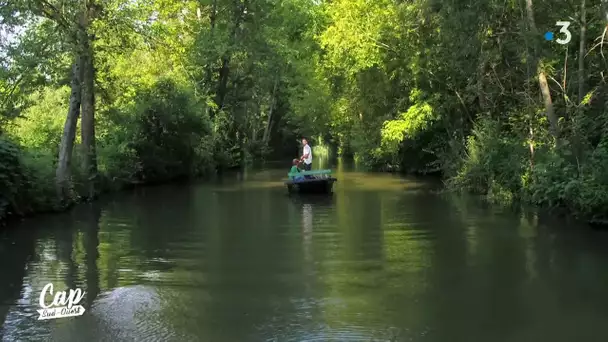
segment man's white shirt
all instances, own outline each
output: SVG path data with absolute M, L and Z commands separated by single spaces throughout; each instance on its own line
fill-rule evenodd
M 304 159 L 305 164 L 311 164 L 312 162 L 312 152 L 310 147 L 308 144 L 304 146 L 303 150 L 303 154 L 306 155 L 308 154 L 308 157 Z

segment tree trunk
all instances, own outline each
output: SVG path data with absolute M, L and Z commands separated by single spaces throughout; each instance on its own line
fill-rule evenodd
M 530 154 L 529 158 L 530 168 L 533 169 L 534 167 L 534 157 L 535 153 L 534 144 L 534 137 L 533 119 L 534 115 L 532 112 L 532 108 L 530 98 L 529 96 L 526 96 L 526 115 L 528 123 L 529 134 L 528 138 L 528 142 Z M 531 77 L 532 71 L 530 63 L 526 63 L 526 80 L 529 80 Z M 530 51 L 528 41 L 529 40 L 525 39 L 525 48 L 527 60 L 531 59 Z M 530 87 L 528 82 L 526 82 L 525 87 L 526 94 L 530 92 Z
M 584 62 L 586 47 L 585 41 L 586 37 L 586 0 L 581 0 L 581 4 L 580 25 L 581 23 L 578 62 L 578 103 L 581 104 L 585 96 L 585 64 Z M 584 150 L 582 147 L 580 133 L 577 121 L 582 113 L 582 107 L 577 106 L 575 114 L 569 117 L 571 121 L 570 126 L 572 130 L 570 138 L 572 143 L 573 154 L 577 163 L 583 158 Z M 577 169 L 579 176 L 580 174 L 580 168 Z M 565 88 L 565 80 L 564 82 L 564 90 Z
M 579 55 L 578 78 L 578 100 L 580 104 L 585 96 L 585 86 L 584 63 L 585 52 L 586 26 L 586 7 L 585 0 L 581 0 L 581 23 L 580 34 Z
M 536 26 L 535 23 L 532 0 L 526 0 L 526 12 L 528 23 L 530 27 L 531 31 L 533 31 L 533 33 L 537 33 L 538 31 Z
M 276 92 L 278 84 L 279 79 L 278 76 L 275 80 L 273 90 L 271 97 L 270 105 L 267 122 L 264 133 L 263 138 L 263 142 L 266 146 L 267 145 L 269 140 L 271 126 L 276 99 Z
M 219 71 L 219 83 L 215 101 L 217 105 L 219 110 L 223 109 L 225 97 L 227 89 L 228 78 L 230 69 L 229 68 L 229 63 L 230 59 L 228 53 L 222 57 L 222 64 Z
M 550 88 L 549 88 L 545 72 L 541 70 L 539 72 L 539 83 L 542 94 L 545 107 L 546 114 L 550 125 L 550 130 L 552 135 L 557 139 L 558 133 L 558 121 L 555 115 L 554 109 L 550 92 Z
M 216 98 L 216 102 L 219 111 L 223 108 L 226 94 L 228 81 L 230 70 L 229 64 L 230 62 L 231 53 L 230 49 L 235 45 L 238 29 L 241 23 L 247 3 L 246 1 L 242 4 L 238 4 L 241 2 L 238 0 L 234 0 L 234 25 L 231 34 L 231 41 L 229 45 L 230 47 L 228 51 L 224 55 L 222 58 L 222 63 L 219 72 L 219 84 L 217 93 Z
M 210 18 L 211 34 L 213 36 L 214 31 L 216 23 L 217 9 L 217 0 L 213 0 L 212 6 L 212 10 L 210 14 Z
M 77 53 L 72 68 L 71 92 L 70 96 L 69 107 L 66 118 L 62 137 L 59 149 L 58 162 L 56 173 L 56 186 L 58 198 L 62 203 L 71 196 L 72 188 L 70 168 L 78 118 L 80 114 L 82 86 L 82 60 Z
M 486 60 L 482 49 L 480 53 L 480 63 L 478 64 L 477 77 L 478 77 L 477 84 L 477 93 L 479 105 L 481 112 L 484 113 L 487 109 L 487 102 L 485 94 L 485 82 L 484 75 L 486 64 Z
M 82 44 L 83 53 L 82 57 L 83 73 L 82 102 L 82 108 L 81 131 L 83 154 L 83 170 L 86 177 L 86 182 L 88 193 L 88 198 L 93 199 L 96 194 L 97 168 L 95 132 L 95 112 L 94 89 L 95 80 L 94 63 L 94 58 L 92 46 L 92 42 L 88 34 L 85 32 Z
M 217 11 L 217 0 L 213 0 L 211 12 L 209 16 L 210 22 L 210 40 L 213 45 L 214 43 L 214 36 L 216 23 Z M 212 52 L 212 55 L 207 66 L 206 74 L 205 79 L 204 89 L 207 89 L 207 94 L 210 94 L 212 75 L 213 65 L 216 59 L 215 58 L 216 54 Z
M 529 161 L 531 169 L 535 168 L 534 167 L 534 152 L 535 154 L 534 145 L 534 131 L 532 125 L 533 124 L 529 124 L 529 144 L 528 142 L 530 155 Z
M 534 37 L 534 41 L 532 45 L 533 50 L 532 61 L 533 70 L 537 70 L 540 90 L 542 95 L 545 108 L 546 115 L 549 121 L 551 134 L 557 139 L 558 135 L 558 121 L 554 110 L 550 90 L 544 70 L 540 66 L 539 68 L 540 54 L 539 37 L 538 30 L 535 24 L 532 0 L 526 0 L 526 11 L 528 24 Z

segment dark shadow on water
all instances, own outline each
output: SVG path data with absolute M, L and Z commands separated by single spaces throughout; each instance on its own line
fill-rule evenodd
M 34 254 L 35 248 L 35 232 L 24 230 L 13 230 L 0 233 L 0 271 L 2 274 L 0 284 L 0 337 L 2 337 L 2 328 L 11 305 L 22 296 L 23 279 L 27 272 L 26 266 Z
M 90 204 L 87 208 L 83 208 L 83 223 L 81 227 L 83 234 L 83 243 L 85 251 L 85 259 L 86 273 L 85 277 L 86 281 L 86 309 L 92 308 L 93 302 L 100 292 L 100 287 L 99 272 L 97 264 L 99 257 L 99 224 L 101 217 L 101 209 L 99 205 L 95 204 Z

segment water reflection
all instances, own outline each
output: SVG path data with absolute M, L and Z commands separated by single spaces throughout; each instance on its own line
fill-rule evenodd
M 27 264 L 34 252 L 36 243 L 32 231 L 21 230 L 5 231 L 0 234 L 0 271 L 2 275 L 0 283 L 0 326 L 3 326 L 6 321 L 10 310 L 15 303 L 19 301 L 24 294 L 24 279 L 28 273 Z
M 94 205 L 84 205 L 67 214 L 33 219 L 27 221 L 18 228 L 4 232 L 2 244 L 4 252 L 11 253 L 0 257 L 4 264 L 1 286 L 9 285 L 10 289 L 0 289 L 2 298 L 3 336 L 10 340 L 26 340 L 34 338 L 39 339 L 51 336 L 60 325 L 53 321 L 37 321 L 38 300 L 42 289 L 47 283 L 52 283 L 55 291 L 79 288 L 87 292 L 84 307 L 90 309 L 96 296 L 100 291 L 98 261 L 99 255 L 97 249 L 99 242 L 98 233 L 101 208 Z M 18 304 L 11 307 L 6 306 L 11 302 Z M 11 251 L 7 246 L 14 246 Z
M 533 212 L 518 213 L 494 210 L 473 200 L 435 196 L 423 182 L 383 174 L 379 175 L 350 172 L 342 167 L 333 197 L 288 197 L 283 186 L 258 186 L 286 173 L 284 169 L 248 173 L 222 184 L 175 185 L 147 188 L 137 192 L 113 196 L 107 201 L 78 207 L 70 213 L 32 220 L 2 233 L 0 241 L 0 261 L 3 273 L 0 283 L 0 332 L 6 340 L 80 340 L 279 341 L 331 340 L 350 341 L 537 341 L 605 340 L 608 336 L 603 328 L 608 312 L 603 302 L 608 300 L 607 236 L 545 219 Z M 36 310 L 40 289 L 50 281 L 59 289 L 79 287 L 87 291 L 85 316 L 70 319 L 38 322 Z
M 85 216 L 83 220 L 84 222 L 82 235 L 85 252 L 86 278 L 86 304 L 85 308 L 91 308 L 95 299 L 100 294 L 99 272 L 98 265 L 97 265 L 99 257 L 99 223 L 101 216 L 101 208 L 96 204 L 91 204 L 84 213 Z
M 302 207 L 302 220 L 303 242 L 304 256 L 307 263 L 312 262 L 311 246 L 312 242 L 313 222 L 313 212 L 312 205 L 308 203 L 304 203 Z

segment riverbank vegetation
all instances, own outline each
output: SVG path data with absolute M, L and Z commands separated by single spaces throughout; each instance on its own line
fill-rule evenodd
M 608 7 L 602 2 L 564 0 L 559 6 L 551 1 L 414 1 L 212 0 L 188 1 L 150 0 L 146 1 L 100 0 L 65 2 L 58 0 L 0 0 L 0 220 L 8 215 L 65 207 L 81 199 L 94 198 L 100 191 L 135 184 L 198 176 L 267 158 L 293 156 L 297 151 L 296 138 L 304 135 L 333 146 L 340 155 L 352 157 L 371 168 L 442 174 L 451 189 L 478 193 L 497 201 L 522 201 L 552 208 L 563 208 L 587 221 L 604 222 L 608 219 L 608 117 L 605 74 L 608 69 L 606 55 Z M 561 46 L 554 40 L 564 38 L 557 21 L 569 21 L 570 42 Z M 553 41 L 543 40 L 546 30 L 556 33 Z

